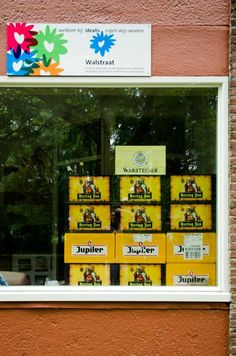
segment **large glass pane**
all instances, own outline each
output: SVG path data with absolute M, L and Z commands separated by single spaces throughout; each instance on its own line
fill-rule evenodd
M 0 88 L 0 269 L 3 279 L 10 285 L 30 284 L 111 285 L 216 285 L 216 190 L 216 118 L 217 90 L 212 88 L 9 88 Z M 116 163 L 119 149 L 134 157 L 138 150 L 139 170 L 128 169 L 125 174 L 117 174 Z M 165 152 L 162 161 L 164 173 L 143 169 L 154 162 L 161 146 Z M 120 153 L 119 160 L 121 166 L 127 155 Z M 150 150 L 149 163 L 144 159 Z

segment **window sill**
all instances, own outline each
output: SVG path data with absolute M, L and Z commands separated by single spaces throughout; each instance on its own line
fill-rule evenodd
M 230 293 L 223 291 L 216 287 L 186 287 L 188 288 L 180 287 L 125 287 L 116 286 L 106 287 L 80 287 L 60 286 L 56 287 L 42 286 L 33 286 L 15 287 L 11 286 L 9 287 L 2 287 L 0 295 L 0 302 L 67 302 L 123 302 L 230 302 L 231 298 Z

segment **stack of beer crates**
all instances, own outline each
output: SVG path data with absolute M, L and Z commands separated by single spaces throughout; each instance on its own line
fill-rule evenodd
M 111 284 L 111 266 L 115 261 L 115 241 L 114 234 L 110 229 L 110 218 L 111 214 L 110 207 L 110 177 L 106 176 L 98 176 L 94 177 L 88 176 L 69 176 L 69 232 L 65 234 L 65 247 L 64 260 L 69 270 L 69 285 L 89 285 L 98 286 Z
M 177 286 L 212 286 L 216 285 L 216 241 L 215 226 L 213 226 L 213 216 L 214 211 L 212 201 L 212 188 L 213 180 L 212 176 L 206 175 L 199 175 L 197 176 L 171 176 L 170 180 L 170 232 L 167 233 L 166 249 L 166 256 L 167 260 L 166 269 L 166 284 Z
M 163 282 L 163 267 L 166 261 L 165 233 L 162 233 L 161 203 L 161 191 L 160 176 L 120 176 L 120 185 L 119 189 L 120 195 L 120 232 L 116 233 L 115 239 L 116 243 L 116 259 L 120 269 L 120 285 L 125 285 L 134 286 L 138 285 L 151 286 L 160 286 Z

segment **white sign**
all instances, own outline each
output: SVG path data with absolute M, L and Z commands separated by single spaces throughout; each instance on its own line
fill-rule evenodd
M 158 256 L 158 246 L 150 246 L 138 245 L 140 246 L 132 245 L 123 245 L 123 256 Z
M 82 255 L 85 256 L 90 255 L 97 256 L 95 255 L 102 256 L 107 256 L 107 246 L 105 245 L 72 245 L 72 256 Z
M 203 259 L 203 235 L 200 233 L 191 233 L 189 234 L 185 234 L 184 237 L 184 247 L 185 245 L 184 252 L 184 258 L 187 259 L 199 259 L 199 260 Z
M 199 248 L 197 248 L 197 252 L 196 254 L 196 250 L 190 251 L 194 253 L 190 254 L 189 252 L 187 256 L 186 257 L 185 254 L 185 246 L 183 245 L 174 245 L 173 248 L 173 254 L 179 256 L 177 255 L 185 256 L 186 259 L 202 259 L 204 255 L 205 256 L 209 256 L 209 245 L 203 245 L 202 247 L 202 251 L 200 250 L 199 252 Z
M 185 285 L 189 285 L 193 286 L 197 285 L 208 286 L 209 284 L 209 276 L 207 275 L 174 275 L 174 286 Z
M 7 26 L 7 74 L 11 76 L 151 76 L 151 25 L 147 24 L 65 24 L 15 23 L 9 23 Z
M 166 146 L 116 146 L 115 151 L 115 174 L 118 175 L 166 175 Z

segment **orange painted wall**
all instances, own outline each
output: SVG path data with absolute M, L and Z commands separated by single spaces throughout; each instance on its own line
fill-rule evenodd
M 0 307 L 0 332 L 1 348 L 0 354 L 4 355 L 100 355 L 130 355 L 134 356 L 153 355 L 214 355 L 221 356 L 228 354 L 228 305 L 213 303 L 178 304 L 174 303 L 64 303 L 55 304 L 2 303 Z M 215 76 L 228 75 L 228 41 L 230 2 L 226 0 L 190 0 L 186 1 L 150 0 L 108 0 L 79 0 L 30 2 L 23 0 L 3 0 L 0 7 L 0 75 L 5 75 L 6 23 L 16 21 L 20 22 L 99 23 L 152 23 L 152 76 Z
M 53 304 L 49 310 L 48 305 L 29 305 L 25 310 L 24 305 L 16 305 L 14 309 L 0 309 L 1 351 L 1 355 L 64 355 L 92 356 L 96 355 L 143 356 L 191 355 L 224 356 L 228 355 L 228 325 L 227 306 L 223 304 L 152 304 L 131 304 L 125 303 L 121 305 L 117 303 L 93 304 L 70 304 L 66 307 L 62 304 Z

